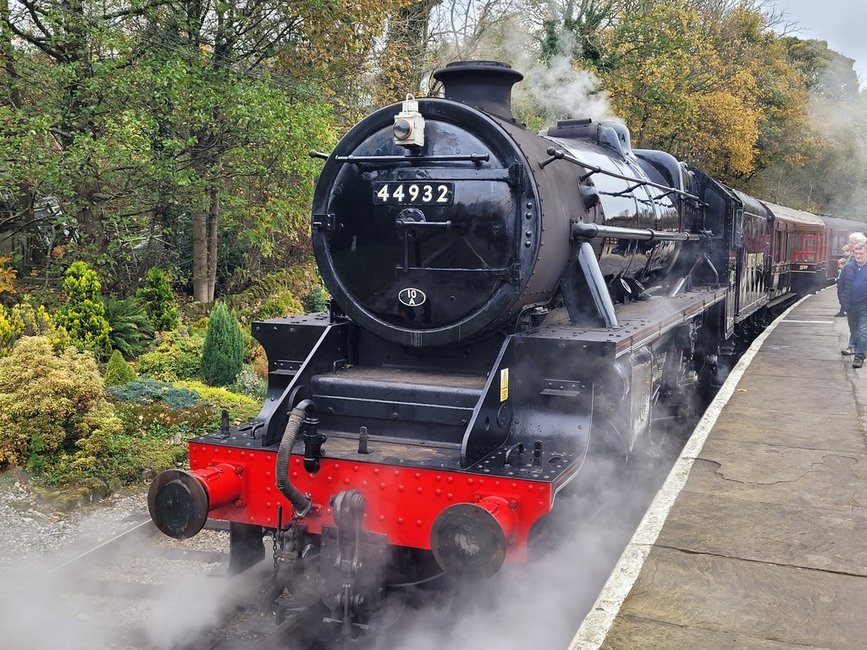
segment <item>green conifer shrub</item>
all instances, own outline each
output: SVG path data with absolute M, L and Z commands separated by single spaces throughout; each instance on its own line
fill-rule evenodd
M 92 351 L 98 356 L 106 356 L 110 348 L 109 336 L 110 326 L 105 317 L 105 310 L 101 294 L 101 286 L 97 274 L 84 261 L 77 261 L 70 265 L 65 274 L 64 287 L 66 301 L 57 319 L 59 323 L 66 329 L 72 340 L 79 348 Z
M 314 286 L 308 294 L 304 302 L 304 308 L 307 313 L 311 313 L 327 311 L 329 307 L 329 296 L 326 290 L 320 286 Z
M 126 362 L 123 356 L 119 350 L 115 349 L 112 354 L 106 367 L 104 382 L 106 386 L 124 386 L 136 379 L 136 373 L 130 364 Z
M 212 386 L 226 386 L 233 383 L 242 368 L 244 355 L 244 346 L 243 337 L 237 319 L 222 302 L 217 302 L 212 309 L 205 338 L 202 356 L 202 375 L 206 383 Z
M 178 324 L 177 305 L 167 277 L 163 271 L 157 268 L 150 268 L 146 275 L 145 286 L 136 291 L 136 296 L 141 300 L 155 330 L 160 331 L 167 331 L 175 329 Z

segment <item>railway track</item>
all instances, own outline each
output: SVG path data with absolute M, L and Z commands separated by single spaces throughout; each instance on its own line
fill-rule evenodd
M 32 563 L 0 581 L 0 647 L 4 650 L 259 650 L 338 647 L 320 644 L 332 635 L 319 631 L 327 611 L 314 607 L 289 612 L 279 625 L 263 600 L 261 591 L 272 569 L 270 557 L 239 576 L 227 575 L 229 542 L 227 529 L 223 522 L 211 522 L 193 539 L 175 540 L 160 533 L 148 518 L 131 517 L 123 529 L 104 540 L 80 542 L 50 562 Z

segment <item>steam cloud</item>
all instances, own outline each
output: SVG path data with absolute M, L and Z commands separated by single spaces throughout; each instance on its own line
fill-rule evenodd
M 197 632 L 217 625 L 237 604 L 249 602 L 259 585 L 252 580 L 242 583 L 221 579 L 224 569 L 215 562 L 181 559 L 179 552 L 165 557 L 156 549 L 167 542 L 153 538 L 136 538 L 123 541 L 110 555 L 106 552 L 93 561 L 86 560 L 62 567 L 64 557 L 86 549 L 61 549 L 56 553 L 20 561 L 5 568 L 0 588 L 0 647 L 4 650 L 121 650 L 169 650 L 189 641 Z M 105 520 L 81 525 L 82 530 L 105 529 Z M 223 533 L 207 533 L 224 537 Z
M 516 84 L 513 91 L 513 107 L 521 114 L 543 119 L 547 125 L 559 119 L 576 118 L 591 118 L 595 121 L 613 118 L 606 95 L 597 77 L 590 72 L 576 67 L 571 60 L 571 54 L 574 50 L 574 39 L 570 33 L 559 34 L 560 51 L 547 62 L 541 61 L 538 41 L 531 35 L 528 26 L 513 16 L 504 18 L 493 26 L 489 25 L 482 31 L 471 36 L 461 34 L 462 40 L 442 46 L 435 67 L 460 59 L 485 59 L 505 62 L 524 75 L 524 80 Z

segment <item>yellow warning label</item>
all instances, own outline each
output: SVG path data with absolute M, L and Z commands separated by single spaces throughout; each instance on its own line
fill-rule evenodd
M 500 370 L 500 401 L 503 402 L 507 400 L 509 396 L 509 372 L 508 367 Z

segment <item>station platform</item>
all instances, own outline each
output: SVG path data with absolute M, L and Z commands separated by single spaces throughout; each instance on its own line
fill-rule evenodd
M 569 650 L 608 649 L 738 649 L 785 650 L 809 648 L 848 649 L 867 648 L 867 444 L 864 437 L 867 412 L 867 366 L 856 370 L 840 352 L 847 342 L 847 319 L 833 317 L 839 308 L 833 286 L 798 302 L 761 334 L 735 368 L 693 434 L 571 644 Z

